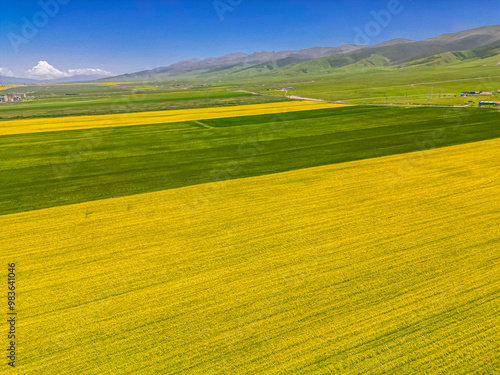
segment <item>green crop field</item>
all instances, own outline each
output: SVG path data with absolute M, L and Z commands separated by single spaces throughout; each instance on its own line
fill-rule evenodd
M 180 123 L 161 124 L 12 135 L 0 136 L 0 158 L 3 162 L 0 168 L 0 213 L 5 214 L 100 199 L 168 189 L 231 178 L 240 178 L 421 150 L 500 137 L 500 129 L 497 124 L 498 115 L 496 111 L 436 108 L 396 108 L 359 106 L 299 112 Z
M 0 220 L 3 264 L 16 262 L 18 297 L 18 374 L 24 374 L 300 374 L 492 374 L 498 371 L 500 264 L 497 249 L 500 242 L 498 194 L 500 128 L 497 109 L 370 106 L 349 106 L 293 111 L 298 102 L 270 105 L 267 114 L 249 115 L 256 106 L 240 110 L 241 117 L 203 118 L 204 113 L 218 114 L 212 107 L 227 106 L 227 113 L 235 113 L 235 105 L 281 101 L 287 98 L 236 92 L 236 88 L 158 87 L 138 83 L 104 86 L 86 85 L 52 86 L 56 91 L 33 102 L 13 103 L 0 107 L 5 133 L 0 136 Z M 151 124 L 151 111 L 127 116 L 128 111 L 191 108 L 178 116 L 196 111 L 199 120 Z M 132 122 L 127 126 L 112 126 L 99 116 L 87 118 L 69 116 L 123 113 L 114 117 Z M 69 130 L 73 122 L 82 121 L 85 129 Z M 313 87 L 322 96 L 329 83 Z M 41 123 L 53 125 L 53 131 L 42 131 Z
M 1 216 L 0 223 L 4 233 L 1 263 L 15 262 L 19 288 L 18 374 L 237 374 L 496 374 L 500 368 L 498 353 L 500 312 L 499 203 L 499 143 L 497 139 L 421 152 L 419 165 L 393 190 L 383 174 L 398 170 L 410 153 L 196 186 Z M 201 190 L 211 193 L 186 220 L 182 209 Z
M 146 82 L 139 83 L 102 86 L 106 84 L 88 84 L 41 85 L 10 88 L 1 92 L 10 93 L 27 93 L 28 100 L 18 103 L 8 103 L 0 105 L 0 120 L 69 116 L 80 115 L 94 115 L 191 108 L 196 108 L 264 103 L 290 100 L 285 98 L 278 97 L 258 96 L 242 92 L 237 92 L 235 88 L 198 87 L 190 85 L 174 86 L 170 83 Z M 153 84 L 159 87 L 144 87 Z

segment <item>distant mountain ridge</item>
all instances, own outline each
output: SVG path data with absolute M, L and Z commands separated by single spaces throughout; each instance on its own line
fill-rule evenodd
M 243 79 L 280 73 L 285 75 L 302 74 L 318 74 L 334 68 L 355 64 L 362 66 L 396 65 L 449 52 L 466 51 L 481 48 L 500 41 L 500 25 L 492 25 L 468 30 L 445 34 L 421 41 L 416 41 L 400 38 L 390 40 L 370 46 L 347 44 L 337 47 L 314 47 L 295 51 L 289 50 L 274 52 L 264 51 L 247 54 L 240 52 L 231 53 L 220 57 L 210 57 L 206 59 L 190 59 L 181 61 L 171 65 L 129 74 L 104 79 L 100 81 L 154 80 L 177 79 Z
M 97 80 L 102 79 L 102 75 L 76 75 L 74 76 L 66 77 L 54 79 L 46 80 L 38 80 L 25 78 L 15 77 L 0 76 L 0 85 L 21 84 L 29 84 L 52 83 L 68 83 L 85 82 Z
M 15 77 L 5 76 L 0 76 L 0 85 L 22 84 L 31 84 L 40 83 L 40 81 L 35 80 L 31 79 Z
M 306 60 L 350 52 L 362 48 L 361 46 L 345 44 L 338 47 L 314 47 L 295 51 L 293 50 L 288 50 L 276 52 L 264 51 L 247 54 L 240 52 L 232 53 L 219 57 L 211 57 L 201 60 L 196 58 L 181 61 L 165 67 L 161 67 L 146 71 L 139 72 L 133 74 L 142 74 L 150 72 L 159 73 L 173 73 L 203 69 L 221 68 L 242 63 L 261 63 L 289 58 L 294 58 L 300 60 Z

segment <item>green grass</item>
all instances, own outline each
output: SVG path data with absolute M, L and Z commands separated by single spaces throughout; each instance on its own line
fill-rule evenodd
M 16 263 L 19 310 L 16 369 L 1 374 L 86 375 L 104 374 L 123 375 L 216 375 L 265 375 L 456 374 L 497 374 L 500 364 L 498 353 L 500 279 L 498 179 L 498 140 L 448 147 L 423 153 L 425 162 L 406 177 L 405 182 L 395 190 L 389 189 L 383 172 L 399 169 L 407 154 L 204 185 L 41 210 L 0 217 L 3 236 L 0 264 Z M 206 189 L 212 194 L 195 208 L 186 223 L 182 208 Z M 8 270 L 4 265 L 2 277 L 6 281 Z
M 420 150 L 423 147 L 440 147 L 500 137 L 496 111 L 435 108 L 399 108 L 362 106 L 337 108 L 331 111 L 288 114 L 281 116 L 258 116 L 235 119 L 232 127 L 231 120 L 220 120 L 220 127 L 206 128 L 194 122 L 73 131 L 66 131 L 4 136 L 0 137 L 1 180 L 0 197 L 0 214 L 7 214 L 106 198 L 175 188 L 224 179 L 262 175 L 298 169 Z M 217 120 L 201 122 L 217 127 Z M 430 141 L 421 146 L 417 143 L 423 140 Z
M 264 78 L 256 77 L 246 80 L 245 89 L 265 94 L 272 94 L 277 97 L 285 94 L 267 90 L 272 83 L 272 88 L 287 86 L 293 86 L 297 90 L 290 90 L 288 94 L 328 100 L 337 100 L 356 103 L 394 103 L 403 104 L 466 105 L 477 106 L 477 100 L 469 98 L 465 99 L 460 97 L 460 91 L 487 91 L 500 89 L 500 70 L 498 65 L 500 57 L 496 56 L 459 60 L 442 65 L 433 63 L 416 65 L 368 66 L 358 63 L 336 68 L 324 68 L 321 74 L 313 73 L 305 73 L 299 70 L 295 71 L 275 71 Z M 491 100 L 500 100 L 500 94 Z M 433 94 L 431 99 L 431 85 Z
M 244 116 L 229 118 L 215 119 L 203 120 L 203 123 L 213 127 L 230 127 L 266 123 L 270 123 L 277 120 L 276 114 L 266 114 L 262 115 Z M 338 115 L 344 113 L 345 109 L 341 107 L 339 108 L 332 108 L 304 111 L 300 111 L 284 115 L 283 117 L 293 117 L 293 120 L 301 120 L 319 118 L 324 118 Z
M 247 93 L 228 91 L 217 91 L 207 89 L 189 93 L 174 94 L 167 92 L 139 93 L 135 92 L 127 93 L 110 93 L 99 95 L 93 92 L 84 95 L 68 96 L 42 96 L 40 100 L 34 100 L 25 102 L 4 104 L 0 106 L 0 120 L 7 120 L 27 118 L 58 117 L 65 116 L 111 114 L 176 109 L 213 107 L 263 103 L 289 100 L 285 98 L 258 96 Z

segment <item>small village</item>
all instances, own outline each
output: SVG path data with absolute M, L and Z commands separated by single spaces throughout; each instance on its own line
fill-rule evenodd
M 0 103 L 15 102 L 19 102 L 24 99 L 26 99 L 26 94 L 24 93 L 10 93 L 2 96 L 0 96 Z

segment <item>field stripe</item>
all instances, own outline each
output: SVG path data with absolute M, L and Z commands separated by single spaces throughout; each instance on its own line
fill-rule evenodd
M 199 108 L 178 110 L 158 111 L 90 116 L 81 116 L 49 118 L 18 120 L 0 121 L 0 135 L 18 134 L 83 129 L 152 124 L 181 122 L 210 119 L 266 114 L 304 111 L 316 109 L 342 107 L 348 105 L 327 103 L 318 103 L 306 101 L 255 104 L 226 107 Z
M 0 215 L 115 197 L 169 189 L 215 181 L 254 176 L 415 151 L 411 158 L 419 158 L 421 149 L 448 146 L 500 137 L 500 128 L 497 124 L 498 114 L 494 112 L 439 109 L 413 109 L 356 106 L 349 107 L 296 112 L 280 115 L 247 116 L 213 120 L 203 120 L 202 123 L 217 128 L 208 130 L 193 122 L 118 127 L 105 129 L 63 131 L 0 136 L 0 179 L 3 183 L 0 193 Z M 408 166 L 390 171 L 397 181 L 407 173 Z
M 199 121 L 196 120 L 194 121 L 193 122 L 199 125 L 204 128 L 210 129 L 214 129 L 215 128 Z
M 499 139 L 427 151 L 422 162 L 393 190 L 384 174 L 401 166 L 401 155 L 365 160 L 119 198 L 115 198 L 0 217 L 3 232 L 1 262 L 17 262 L 22 313 L 18 328 L 21 336 L 19 370 L 50 374 L 149 374 L 155 371 L 164 374 L 247 374 L 472 373 L 481 366 L 484 373 L 494 373 L 498 363 L 500 270 L 499 151 Z M 209 199 L 186 211 L 201 190 L 211 194 Z

